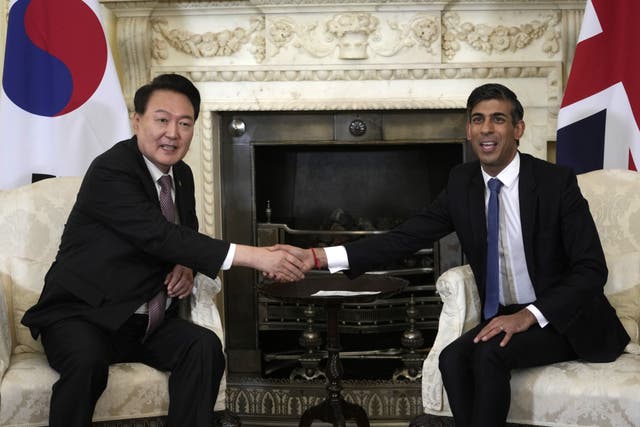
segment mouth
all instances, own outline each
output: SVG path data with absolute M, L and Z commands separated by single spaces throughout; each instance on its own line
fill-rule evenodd
M 174 152 L 178 149 L 177 148 L 175 145 L 167 144 L 161 144 L 159 147 L 161 150 L 173 153 Z
M 491 152 L 495 150 L 497 146 L 498 145 L 496 141 L 483 141 L 478 144 L 483 152 Z

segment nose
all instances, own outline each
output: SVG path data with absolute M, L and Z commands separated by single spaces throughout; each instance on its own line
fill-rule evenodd
M 166 131 L 166 136 L 170 138 L 174 139 L 177 137 L 178 133 L 179 125 L 177 121 L 171 121 L 167 124 Z
M 484 120 L 481 127 L 481 132 L 484 134 L 488 134 L 492 133 L 493 129 L 493 124 L 491 120 Z

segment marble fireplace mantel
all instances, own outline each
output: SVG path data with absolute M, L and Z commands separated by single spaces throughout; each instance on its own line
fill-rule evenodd
M 555 139 L 556 117 L 568 68 L 574 51 L 585 4 L 585 0 L 514 0 L 490 1 L 468 0 L 341 1 L 331 0 L 161 1 L 100 0 L 111 13 L 116 30 L 114 53 L 119 66 L 125 97 L 130 107 L 134 90 L 155 75 L 165 72 L 180 72 L 194 80 L 202 93 L 202 115 L 187 160 L 193 168 L 197 183 L 198 210 L 204 233 L 220 235 L 220 168 L 218 111 L 239 111 L 439 109 L 463 108 L 470 90 L 483 82 L 498 81 L 515 90 L 525 107 L 526 134 L 521 141 L 521 150 L 542 158 L 547 158 L 547 141 Z

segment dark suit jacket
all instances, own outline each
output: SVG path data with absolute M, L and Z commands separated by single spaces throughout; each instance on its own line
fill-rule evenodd
M 173 166 L 176 205 L 181 225 L 169 223 L 161 213 L 157 190 L 134 138 L 120 142 L 94 160 L 88 169 L 65 227 L 56 259 L 47 274 L 43 291 L 37 304 L 25 313 L 22 323 L 31 328 L 34 339 L 39 333 L 40 329 L 62 318 L 79 316 L 110 330 L 116 330 L 136 309 L 159 291 L 167 274 L 175 264 L 181 264 L 215 278 L 228 251 L 229 244 L 197 233 L 198 223 L 195 210 L 194 183 L 190 168 L 182 161 Z
M 537 297 L 534 304 L 560 333 L 565 334 L 580 357 L 592 361 L 611 361 L 620 354 L 630 339 L 603 293 L 608 272 L 598 234 L 586 201 L 580 193 L 575 175 L 571 170 L 535 158 L 526 154 L 520 154 L 519 194 L 521 222 L 527 266 Z M 355 277 L 387 260 L 400 258 L 418 250 L 452 231 L 456 231 L 475 277 L 481 301 L 485 302 L 486 224 L 484 186 L 479 161 L 459 165 L 452 170 L 446 188 L 428 208 L 388 233 L 357 241 L 346 245 L 351 270 L 347 274 Z

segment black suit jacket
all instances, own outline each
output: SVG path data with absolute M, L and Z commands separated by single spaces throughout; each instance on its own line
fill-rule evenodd
M 527 267 L 538 299 L 533 303 L 560 333 L 565 334 L 580 357 L 592 361 L 607 361 L 615 359 L 629 342 L 629 337 L 603 293 L 608 273 L 600 240 L 586 201 L 580 192 L 575 175 L 570 169 L 551 164 L 526 154 L 520 154 L 519 194 L 521 222 Z M 455 230 L 475 277 L 481 301 L 484 303 L 486 258 L 486 223 L 484 187 L 479 161 L 458 165 L 451 171 L 447 187 L 428 208 L 388 233 L 357 241 L 346 245 L 351 270 L 347 274 L 355 277 L 387 260 L 400 258 L 412 253 Z
M 43 291 L 37 304 L 25 313 L 22 323 L 31 328 L 34 339 L 39 333 L 40 329 L 62 318 L 79 316 L 110 330 L 115 330 L 142 304 L 147 301 L 162 288 L 165 277 L 175 264 L 181 264 L 214 278 L 220 269 L 230 245 L 197 232 L 198 224 L 195 210 L 194 183 L 190 168 L 182 161 L 173 166 L 176 205 L 181 225 L 169 223 L 161 213 L 157 190 L 134 138 L 118 143 L 94 160 L 86 173 L 64 230 L 56 259 L 47 274 Z

